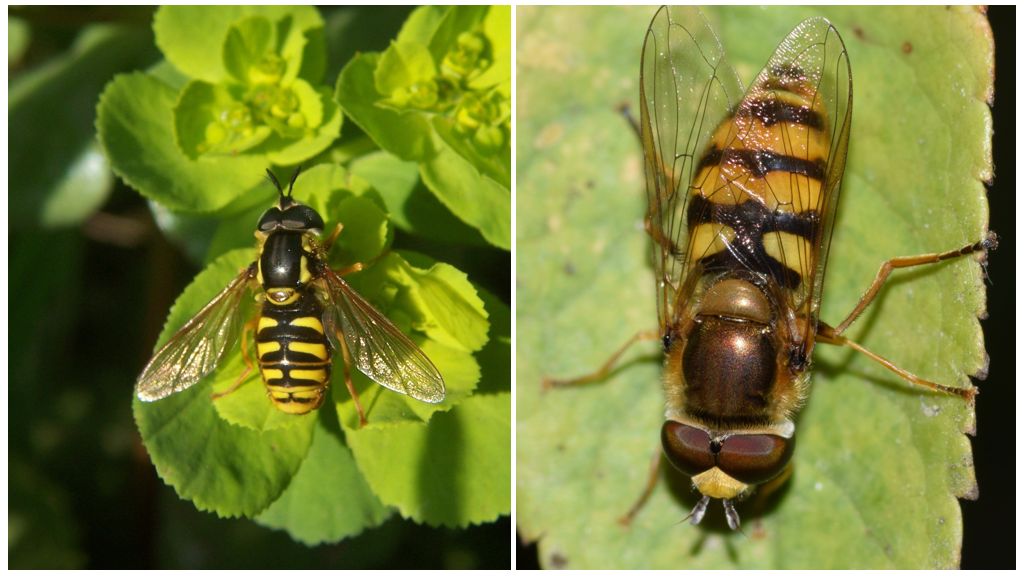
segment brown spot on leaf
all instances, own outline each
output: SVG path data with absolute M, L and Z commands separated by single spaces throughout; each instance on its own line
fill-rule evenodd
M 908 41 L 906 41 L 902 44 L 901 49 L 904 54 L 909 54 L 913 51 L 913 47 L 911 43 Z

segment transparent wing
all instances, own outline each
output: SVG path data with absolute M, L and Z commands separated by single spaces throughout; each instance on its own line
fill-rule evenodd
M 441 403 L 445 397 L 445 388 L 443 378 L 428 357 L 403 333 L 389 320 L 351 288 L 339 275 L 327 269 L 322 277 L 322 283 L 329 301 L 327 322 L 341 331 L 347 348 L 356 368 L 372 380 L 385 387 L 428 403 Z
M 717 126 L 731 111 L 742 95 L 742 89 L 736 74 L 725 60 L 722 46 L 701 13 L 694 7 L 661 7 L 653 18 L 647 32 L 642 52 L 640 86 L 641 134 L 644 150 L 648 205 L 646 225 L 653 242 L 659 322 L 663 329 L 673 321 L 677 301 L 682 299 L 684 277 L 689 267 L 686 261 L 687 209 L 690 199 L 689 186 L 697 175 L 699 155 L 708 145 Z M 713 230 L 705 230 L 710 240 L 716 235 Z
M 738 106 L 733 120 L 720 127 L 713 141 L 723 143 L 716 170 L 707 171 L 714 186 L 703 185 L 703 192 L 716 203 L 739 204 L 749 200 L 765 218 L 760 230 L 762 250 L 731 249 L 730 256 L 750 269 L 771 277 L 790 309 L 805 320 L 802 338 L 808 353 L 813 344 L 839 192 L 846 161 L 852 109 L 852 78 L 847 52 L 838 31 L 825 18 L 811 18 L 800 23 L 779 45 Z
M 737 77 L 725 62 L 721 46 L 703 17 L 693 8 L 661 8 L 650 25 L 644 47 L 641 76 L 642 135 L 644 142 L 648 197 L 648 229 L 654 239 L 659 315 L 663 327 L 673 324 L 702 288 L 702 279 L 713 279 L 716 271 L 740 270 L 766 282 L 803 322 L 794 337 L 802 340 L 809 354 L 816 325 L 839 188 L 845 164 L 852 108 L 852 81 L 847 53 L 837 30 L 824 18 L 812 18 L 801 23 L 785 38 L 747 91 L 742 94 Z
M 153 357 L 145 367 L 136 384 L 137 396 L 144 401 L 155 401 L 191 387 L 214 369 L 223 357 L 228 348 L 236 342 L 241 328 L 252 309 L 255 268 L 255 263 L 242 272 L 223 290 L 180 329 L 170 339 Z

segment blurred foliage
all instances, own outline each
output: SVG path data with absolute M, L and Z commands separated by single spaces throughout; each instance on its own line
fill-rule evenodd
M 203 263 L 229 249 L 250 246 L 253 222 L 272 197 L 267 190 L 228 200 L 223 214 L 204 216 L 176 213 L 146 200 L 116 181 L 95 139 L 96 105 L 102 90 L 118 73 L 129 80 L 144 72 L 176 90 L 190 83 L 185 71 L 161 63 L 153 32 L 154 8 L 107 7 L 9 7 L 9 287 L 15 298 L 10 309 L 9 428 L 9 562 L 11 568 L 414 568 L 508 568 L 508 518 L 460 530 L 416 525 L 393 514 L 380 527 L 334 545 L 309 547 L 249 520 L 224 520 L 198 510 L 158 480 L 131 417 L 132 385 L 157 338 L 171 304 Z M 498 329 L 477 356 L 491 380 L 481 384 L 482 399 L 495 399 L 508 390 L 509 321 L 509 254 L 488 244 L 423 186 L 416 171 L 388 171 L 395 162 L 353 124 L 312 162 L 345 163 L 385 197 L 396 223 L 392 247 L 442 260 L 466 273 L 470 282 L 498 296 L 481 293 Z M 410 12 L 409 8 L 335 8 L 318 11 L 322 61 L 308 69 L 305 59 L 297 76 L 331 84 L 354 54 L 386 50 Z M 259 521 L 268 526 L 282 526 L 289 517 L 272 508 Z M 444 228 L 448 236 L 427 238 L 430 229 Z M 238 49 L 233 62 L 242 62 L 253 53 Z M 441 226 L 422 220 L 424 213 L 436 215 Z M 254 162 L 258 179 L 268 159 Z M 233 76 L 228 84 L 244 85 L 246 79 Z M 330 456 L 336 447 L 312 447 Z M 252 186 L 231 190 L 240 195 Z M 173 172 L 164 178 L 186 178 Z

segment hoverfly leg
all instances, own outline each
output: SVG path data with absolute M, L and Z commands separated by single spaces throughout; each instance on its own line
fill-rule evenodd
M 662 449 L 659 447 L 655 452 L 650 464 L 649 474 L 643 491 L 626 514 L 618 519 L 618 523 L 623 526 L 628 527 L 632 522 L 635 517 L 647 502 L 657 485 L 662 459 Z
M 542 386 L 544 390 L 559 387 L 566 387 L 584 384 L 602 380 L 611 372 L 622 355 L 636 342 L 657 340 L 661 337 L 658 331 L 642 331 L 636 333 L 628 339 L 626 343 L 613 353 L 598 370 L 575 378 L 559 379 L 544 376 Z
M 683 520 L 689 520 L 691 524 L 695 526 L 699 524 L 703 518 L 710 500 L 710 496 L 704 495 L 702 497 L 687 516 Z
M 829 344 L 846 346 L 870 358 L 892 371 L 911 384 L 943 393 L 960 397 L 969 402 L 973 402 L 975 397 L 978 393 L 978 389 L 973 385 L 966 388 L 958 388 L 935 383 L 924 379 L 896 365 L 890 361 L 867 349 L 855 342 L 845 337 L 836 334 L 835 330 L 823 323 L 819 322 L 818 330 L 815 341 Z
M 635 133 L 636 137 L 642 142 L 642 129 L 638 120 L 631 109 L 631 105 L 627 100 L 619 104 L 616 109 L 626 120 Z
M 249 354 L 248 337 L 249 333 L 254 332 L 257 325 L 258 318 L 253 318 L 244 325 L 240 339 L 242 355 L 245 366 L 245 368 L 233 384 L 227 389 L 221 392 L 211 394 L 211 399 L 216 400 L 229 394 L 237 390 L 253 370 L 254 366 Z
M 364 266 L 362 263 L 355 263 L 339 270 L 335 270 L 335 273 L 340 276 L 343 276 L 363 270 Z
M 857 304 L 844 320 L 835 327 L 834 332 L 837 336 L 843 333 L 859 316 L 875 298 L 889 276 L 894 269 L 911 267 L 935 263 L 968 255 L 978 252 L 985 252 L 994 249 L 998 246 L 998 238 L 991 230 L 983 240 L 957 249 L 945 252 L 893 258 L 883 263 L 876 275 L 875 279 L 859 300 Z
M 351 378 L 350 368 L 351 360 L 343 335 L 340 330 L 335 330 L 336 337 L 343 356 L 343 373 L 346 386 L 354 402 L 359 419 L 359 429 L 367 424 L 367 420 L 363 409 Z
M 325 253 L 329 251 L 332 246 L 339 236 L 343 228 L 343 224 L 339 222 L 335 226 L 331 234 L 326 238 L 322 244 L 322 248 Z

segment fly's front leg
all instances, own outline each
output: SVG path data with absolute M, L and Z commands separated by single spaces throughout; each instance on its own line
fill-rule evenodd
M 343 228 L 343 224 L 339 222 L 335 226 L 332 232 L 324 241 L 322 245 L 323 252 L 326 253 L 330 250 L 334 243 L 340 235 Z

